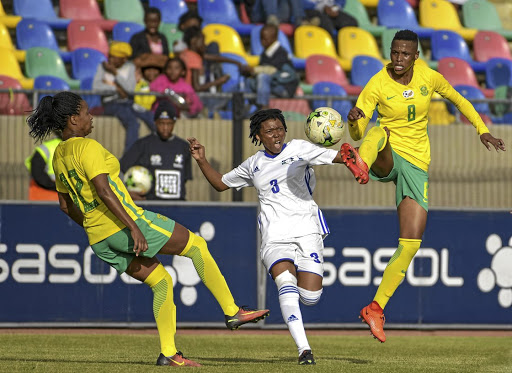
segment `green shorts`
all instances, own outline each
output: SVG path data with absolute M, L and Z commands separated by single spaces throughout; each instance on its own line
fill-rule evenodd
M 129 228 L 124 229 L 91 246 L 95 254 L 102 260 L 117 270 L 119 274 L 125 272 L 131 261 L 135 256 L 133 249 L 133 241 Z M 139 254 L 140 256 L 149 257 L 154 257 L 170 238 L 175 226 L 175 221 L 162 215 L 150 211 L 144 210 L 143 216 L 135 221 L 148 243 L 148 250 Z
M 370 171 L 370 177 L 374 180 L 382 182 L 388 182 L 393 181 L 396 186 L 396 206 L 398 206 L 405 197 L 409 197 L 415 200 L 422 207 L 428 212 L 428 173 L 420 168 L 414 165 L 402 157 L 392 150 L 394 166 L 388 176 L 380 178 L 372 171 Z

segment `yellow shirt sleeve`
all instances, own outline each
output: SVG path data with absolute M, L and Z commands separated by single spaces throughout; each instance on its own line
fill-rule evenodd
M 472 124 L 477 130 L 478 135 L 490 132 L 482 120 L 480 116 L 471 103 L 454 89 L 440 73 L 433 71 L 432 77 L 432 81 L 435 91 L 445 98 L 452 102 L 457 108 Z
M 380 90 L 378 87 L 380 81 L 377 77 L 378 73 L 376 76 L 372 77 L 360 94 L 355 105 L 365 113 L 365 117 L 355 122 L 348 121 L 349 123 L 349 131 L 351 136 L 354 141 L 360 140 L 364 135 L 367 126 L 372 117 L 378 102 L 378 93 Z

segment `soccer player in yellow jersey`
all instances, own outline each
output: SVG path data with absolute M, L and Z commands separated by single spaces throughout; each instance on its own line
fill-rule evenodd
M 236 305 L 226 282 L 216 263 L 211 255 L 203 238 L 194 234 L 178 223 L 167 217 L 141 208 L 134 203 L 119 177 L 120 167 L 119 160 L 95 140 L 86 138 L 92 131 L 92 116 L 89 112 L 87 103 L 79 96 L 70 92 L 60 92 L 53 97 L 45 96 L 27 120 L 30 127 L 30 135 L 40 142 L 53 131 L 62 133 L 62 141 L 55 150 L 53 162 L 60 205 L 61 209 L 86 231 L 91 246 L 96 255 L 117 270 L 119 274 L 124 272 L 150 286 L 154 294 L 153 310 L 160 338 L 161 352 L 157 360 L 157 365 L 183 366 L 201 366 L 197 363 L 185 357 L 176 349 L 174 338 L 176 330 L 176 310 L 173 300 L 173 287 L 172 278 L 157 258 L 156 254 L 178 255 L 190 257 L 200 277 L 219 303 L 224 313 L 227 327 L 233 330 L 248 322 L 257 322 L 268 315 L 269 310 L 254 310 Z
M 360 140 L 363 136 L 367 125 L 376 107 L 378 111 L 377 125 L 370 129 L 364 138 L 358 151 L 346 142 L 340 147 L 343 161 L 361 185 L 367 183 L 369 178 L 383 182 L 393 181 L 396 186 L 396 199 L 400 235 L 398 247 L 384 271 L 383 278 L 372 303 L 362 309 L 359 316 L 370 326 L 371 333 L 382 343 L 386 339 L 383 327 L 385 320 L 383 311 L 388 301 L 403 279 L 409 265 L 420 246 L 426 224 L 428 207 L 428 169 L 430 162 L 430 146 L 427 129 L 427 116 L 433 92 L 436 92 L 453 103 L 471 122 L 476 129 L 481 141 L 487 149 L 505 150 L 504 141 L 493 137 L 471 104 L 450 85 L 442 75 L 422 64 L 415 63 L 419 56 L 417 34 L 408 30 L 401 30 L 395 34 L 391 47 L 391 62 L 371 78 L 359 96 L 355 107 L 351 109 L 348 115 L 349 132 L 353 140 Z

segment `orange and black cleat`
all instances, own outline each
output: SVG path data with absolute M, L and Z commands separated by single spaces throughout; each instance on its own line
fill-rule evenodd
M 195 367 L 199 367 L 202 365 L 198 363 L 184 357 L 182 353 L 179 350 L 176 354 L 170 357 L 167 357 L 161 353 L 158 358 L 156 365 L 161 366 L 186 367 L 186 366 Z
M 225 315 L 225 322 L 228 329 L 232 330 L 236 330 L 242 325 L 250 322 L 255 323 L 263 319 L 269 315 L 269 310 L 267 309 L 263 310 L 259 310 L 251 309 L 246 306 L 242 306 L 236 314 L 232 316 Z
M 361 318 L 363 322 L 367 323 L 370 327 L 371 334 L 378 340 L 382 343 L 386 342 L 386 338 L 383 327 L 385 322 L 385 317 L 382 309 L 379 304 L 375 300 L 371 304 L 365 307 L 361 310 L 359 318 Z
M 348 143 L 341 144 L 340 153 L 343 162 L 354 176 L 359 184 L 366 184 L 369 180 L 369 170 L 366 164 L 359 155 L 357 150 Z

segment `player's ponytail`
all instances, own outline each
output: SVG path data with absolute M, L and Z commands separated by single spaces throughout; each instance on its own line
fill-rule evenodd
M 79 95 L 71 92 L 59 92 L 54 97 L 46 96 L 41 99 L 37 107 L 27 119 L 27 122 L 30 128 L 29 134 L 37 141 L 43 141 L 51 132 L 61 133 L 66 127 L 68 119 L 71 115 L 78 115 L 80 111 L 80 103 L 82 99 Z

